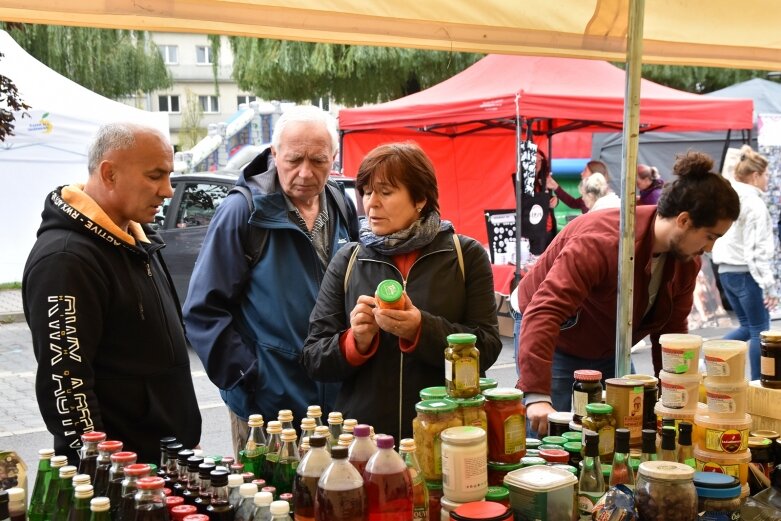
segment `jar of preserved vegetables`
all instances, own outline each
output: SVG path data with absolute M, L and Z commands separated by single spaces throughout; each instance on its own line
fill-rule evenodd
M 603 387 L 601 382 L 602 374 L 600 371 L 583 369 L 574 371 L 574 379 L 572 400 L 573 414 L 573 422 L 580 424 L 582 419 L 586 414 L 586 405 L 590 403 L 596 403 L 601 402 Z
M 781 388 L 781 331 L 772 330 L 760 332 L 761 358 L 760 382 L 763 387 L 778 389 Z
M 489 461 L 487 465 L 488 471 L 488 486 L 502 485 L 504 482 L 504 477 L 510 472 L 518 469 L 522 467 L 522 463 L 502 463 Z
M 448 399 L 420 401 L 416 405 L 417 416 L 413 420 L 413 435 L 422 472 L 427 481 L 442 481 L 441 451 L 441 441 L 440 434 L 445 429 L 461 425 L 461 420 L 456 416 L 457 404 Z
M 694 469 L 684 464 L 665 461 L 648 461 L 640 464 L 635 489 L 635 500 L 640 520 L 646 521 L 690 521 L 697 518 L 698 499 L 697 492 L 693 481 Z
M 428 400 L 433 400 L 438 399 L 447 398 L 447 392 L 445 386 L 435 386 L 433 387 L 427 387 L 419 391 L 419 394 L 421 401 Z
M 483 392 L 486 399 L 485 407 L 488 427 L 488 459 L 493 462 L 508 463 L 517 463 L 526 453 L 525 420 L 525 407 L 522 402 L 523 392 L 514 388 L 503 388 L 499 387 Z
M 698 497 L 698 512 L 701 519 L 706 520 L 729 520 L 740 519 L 741 495 L 741 485 L 737 479 L 727 474 L 712 472 L 696 472 L 693 478 Z
M 479 362 L 479 351 L 476 346 L 476 335 L 467 333 L 455 333 L 447 336 L 448 346 L 445 350 L 445 376 L 447 392 L 450 397 L 459 398 L 467 398 L 472 397 L 480 393 L 479 376 L 480 369 Z
M 614 440 L 616 425 L 616 421 L 613 415 L 613 407 L 607 404 L 597 403 L 589 403 L 586 407 L 586 415 L 582 420 L 583 428 L 596 432 L 599 436 L 599 455 L 602 462 L 608 462 L 612 461 L 614 449 Z
M 395 280 L 388 279 L 380 282 L 377 287 L 375 293 L 375 300 L 378 307 L 382 309 L 386 309 L 403 310 L 405 305 L 405 300 L 403 297 L 403 292 L 404 290 L 402 284 Z
M 488 432 L 487 423 L 487 419 L 485 409 L 485 403 L 486 399 L 483 395 L 479 394 L 470 398 L 455 398 L 451 399 L 458 405 L 457 415 L 464 426 L 473 426 L 482 428 L 484 431 Z

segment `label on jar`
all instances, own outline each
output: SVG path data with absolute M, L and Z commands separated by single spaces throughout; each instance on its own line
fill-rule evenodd
M 586 406 L 588 403 L 588 393 L 580 391 L 573 391 L 573 411 L 576 416 L 582 417 L 586 417 Z
M 715 472 L 729 475 L 735 477 L 736 479 L 740 479 L 740 464 L 727 465 L 723 465 L 713 462 L 704 462 L 697 459 L 696 466 L 697 466 L 696 470 L 704 472 Z
M 698 517 L 698 521 L 737 521 L 741 519 L 740 510 L 727 510 L 711 511 L 705 510 L 707 511 L 700 512 Z
M 728 363 L 724 360 L 720 358 L 706 355 L 704 358 L 706 367 L 707 375 L 710 376 L 730 376 L 730 368 Z
M 445 377 L 446 381 L 452 381 L 453 379 L 453 365 L 451 361 L 447 359 L 445 359 Z
M 737 407 L 732 395 L 707 391 L 706 396 L 708 409 L 712 412 L 721 413 L 735 413 Z
M 760 371 L 762 376 L 769 377 L 776 377 L 775 364 L 775 358 L 771 357 L 761 356 L 761 367 Z
M 604 492 L 590 492 L 578 491 L 578 508 L 581 516 L 591 516 L 593 509 L 596 504 L 604 494 Z
M 479 388 L 479 372 L 476 359 L 470 357 L 466 357 L 455 361 L 454 367 L 454 378 L 453 383 L 456 389 Z
M 599 430 L 598 434 L 599 436 L 599 452 L 600 456 L 611 454 L 614 452 L 615 432 L 614 427 L 610 426 L 606 426 Z
M 517 453 L 525 449 L 525 441 L 526 437 L 525 428 L 525 421 L 523 416 L 515 414 L 507 417 L 504 421 L 504 454 L 508 455 Z
M 434 471 L 435 475 L 442 475 L 441 445 L 441 438 L 438 432 L 434 437 L 433 442 L 433 449 Z
M 691 366 L 694 359 L 695 350 L 681 350 L 662 347 L 663 362 L 664 370 L 675 373 L 686 373 Z
M 662 401 L 664 406 L 671 408 L 684 408 L 688 401 L 688 393 L 684 386 L 672 384 L 668 382 L 662 382 Z
M 476 496 L 483 497 L 487 486 L 487 459 L 486 448 L 484 444 L 473 447 L 446 445 L 442 453 L 442 479 L 445 495 L 455 501 L 460 502 L 476 501 Z
M 740 430 L 730 429 L 726 430 L 710 429 L 705 429 L 705 449 L 720 452 L 734 453 L 747 449 L 748 445 L 749 429 Z

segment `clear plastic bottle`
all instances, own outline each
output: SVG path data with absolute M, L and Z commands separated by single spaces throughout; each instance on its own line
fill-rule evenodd
M 254 414 L 249 416 L 248 423 L 249 431 L 248 438 L 243 451 L 240 455 L 241 461 L 244 465 L 245 471 L 253 472 L 256 478 L 260 478 L 264 476 L 264 467 L 268 441 L 263 431 L 263 416 L 259 414 Z
M 332 445 L 330 432 L 329 427 L 324 425 L 320 425 L 315 428 L 315 435 L 323 436 L 326 440 L 326 450 L 330 453 Z
M 32 491 L 28 513 L 28 517 L 30 521 L 43 521 L 46 494 L 55 471 L 53 470 L 51 461 L 55 454 L 54 449 L 41 449 L 38 451 L 39 459 L 37 473 L 34 486 Z
M 309 437 L 314 436 L 316 425 L 315 419 L 308 417 L 301 419 L 300 429 L 301 433 L 298 441 L 299 447 L 301 446 L 305 437 Z
M 290 428 L 283 430 L 280 436 L 282 444 L 278 452 L 272 480 L 273 486 L 275 486 L 279 495 L 292 492 L 297 468 L 300 461 L 297 444 L 296 445 L 297 435 L 294 429 Z
M 44 497 L 41 512 L 41 516 L 44 521 L 49 521 L 55 516 L 57 508 L 57 500 L 62 482 L 60 478 L 60 470 L 68 467 L 68 461 L 66 456 L 53 456 L 50 461 L 51 467 L 51 478 Z M 73 467 L 75 475 L 76 468 Z
M 116 519 L 121 505 L 122 491 L 122 485 L 125 477 L 124 472 L 125 467 L 136 463 L 137 457 L 136 453 L 131 452 L 122 451 L 112 454 L 110 458 L 112 463 L 109 473 L 109 481 L 107 497 L 109 497 L 111 504 L 111 515 L 112 519 Z
M 331 456 L 325 448 L 326 439 L 316 435 L 309 438 L 310 449 L 297 467 L 293 490 L 294 504 L 294 515 L 296 521 L 314 521 L 315 517 L 314 508 L 318 482 L 325 469 L 331 462 Z
M 64 521 L 68 516 L 73 503 L 74 487 L 72 481 L 77 472 L 77 467 L 68 465 L 60 468 L 59 473 L 60 484 L 56 502 L 56 508 L 51 519 L 55 521 Z
M 253 514 L 255 506 L 254 503 L 254 497 L 258 492 L 257 485 L 250 483 L 245 483 L 240 486 L 240 500 L 238 505 L 235 509 L 235 521 L 252 521 Z
M 90 508 L 90 502 L 93 496 L 93 487 L 90 485 L 77 485 L 74 490 L 74 496 L 72 506 L 67 516 L 67 521 L 89 521 L 91 513 Z
M 238 505 L 241 499 L 240 492 L 240 488 L 244 481 L 242 476 L 237 474 L 229 474 L 227 479 L 228 497 L 230 502 L 234 509 L 238 508 Z
M 327 422 L 328 420 L 329 431 L 331 435 L 330 442 L 332 447 L 338 444 L 339 437 L 342 433 L 343 419 L 342 413 L 334 411 L 329 413 Z
M 112 513 L 111 518 L 120 521 L 134 521 L 135 509 L 135 495 L 137 491 L 137 481 L 144 477 L 149 477 L 151 472 L 151 465 L 135 463 L 137 464 L 130 464 L 124 467 L 124 477 L 121 484 L 121 498 L 119 504 L 115 508 L 111 508 L 112 512 L 117 512 L 116 516 Z
M 370 437 L 370 427 L 364 424 L 360 424 L 355 426 L 353 434 L 354 438 L 348 452 L 349 456 L 348 458 L 351 464 L 362 474 L 365 468 L 367 463 L 371 457 L 377 451 L 377 447 Z
M 599 444 L 600 438 L 597 433 L 589 431 L 584 434 L 585 442 L 585 451 L 581 469 L 578 487 L 578 506 L 581 517 L 586 516 L 590 518 L 594 506 L 605 493 L 605 486 L 599 454 Z
M 111 521 L 110 512 L 110 501 L 107 497 L 103 496 L 99 497 L 93 497 L 90 502 L 90 521 Z
M 399 453 L 403 458 L 407 466 L 412 484 L 413 494 L 413 519 L 418 520 L 428 520 L 429 506 L 428 490 L 416 454 L 416 448 L 414 439 L 406 438 L 400 441 Z
M 7 488 L 8 500 L 8 512 L 10 521 L 26 521 L 26 497 L 25 490 L 20 487 L 13 487 L 8 489 Z
M 273 501 L 273 495 L 269 492 L 261 491 L 256 493 L 253 499 L 254 507 L 252 515 L 252 521 L 269 521 L 271 517 L 270 510 L 270 506 Z
M 322 417 L 322 411 L 320 405 L 310 405 L 307 409 L 307 417 L 311 418 L 315 420 L 316 426 L 323 426 Z
M 94 476 L 97 462 L 98 452 L 98 444 L 106 440 L 105 432 L 93 431 L 81 435 L 82 446 L 79 450 L 79 457 L 78 474 L 88 474 L 92 479 Z
M 169 515 L 165 504 L 164 479 L 159 476 L 142 478 L 137 481 L 138 490 L 135 496 L 135 521 L 169 521 Z
M 677 462 L 687 465 L 696 470 L 696 463 L 693 452 L 692 441 L 692 424 L 689 422 L 681 421 L 678 426 L 679 433 L 678 436 L 678 441 Z
M 283 430 L 286 429 L 294 429 L 294 424 L 293 426 L 294 418 L 292 410 L 287 409 L 283 409 L 278 412 L 278 416 L 277 420 L 279 421 L 281 425 Z
M 348 451 L 343 447 L 334 447 L 331 454 L 332 461 L 324 470 L 318 481 L 315 499 L 314 519 L 318 520 L 341 521 L 358 521 L 367 519 L 368 513 L 368 501 L 363 479 L 359 472 L 347 459 Z
M 274 470 L 276 465 L 277 457 L 282 444 L 280 436 L 282 431 L 281 423 L 278 421 L 269 421 L 266 428 L 267 440 L 265 455 L 265 463 L 263 469 L 262 477 L 269 482 L 273 481 Z
M 641 463 L 647 461 L 654 461 L 658 460 L 658 457 L 656 449 L 656 431 L 651 429 L 643 429 L 641 434 L 642 438 L 642 444 Z
M 210 521 L 234 521 L 235 514 L 235 510 L 229 499 L 228 482 L 229 475 L 227 470 L 213 470 L 211 473 L 212 495 L 210 504 L 205 508 Z
M 271 521 L 290 521 L 289 513 L 290 511 L 290 505 L 287 501 L 279 500 L 277 501 L 273 501 L 270 506 Z
M 363 474 L 367 495 L 369 516 L 372 521 L 411 521 L 413 517 L 413 492 L 411 479 L 405 463 L 401 456 L 393 450 L 394 441 L 392 436 L 380 434 L 376 436 L 377 450 L 368 461 Z
M 609 486 L 624 484 L 630 489 L 634 489 L 635 481 L 633 472 L 629 462 L 630 431 L 624 428 L 620 428 L 615 430 L 615 448 L 609 481 Z

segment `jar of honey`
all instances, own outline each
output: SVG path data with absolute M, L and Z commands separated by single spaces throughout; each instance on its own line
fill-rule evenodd
M 781 331 L 771 330 L 769 331 L 764 331 L 760 333 L 761 356 L 760 381 L 761 386 L 776 389 L 781 389 Z

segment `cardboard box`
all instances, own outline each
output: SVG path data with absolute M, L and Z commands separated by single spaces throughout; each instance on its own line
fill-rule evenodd
M 750 382 L 748 391 L 747 408 L 752 417 L 752 431 L 759 430 L 773 430 L 777 432 L 781 432 L 781 402 L 781 389 L 774 389 L 762 387 L 759 380 L 755 380 Z
M 513 334 L 514 320 L 510 314 L 509 309 L 509 297 L 495 292 L 499 332 L 500 336 L 513 338 Z

